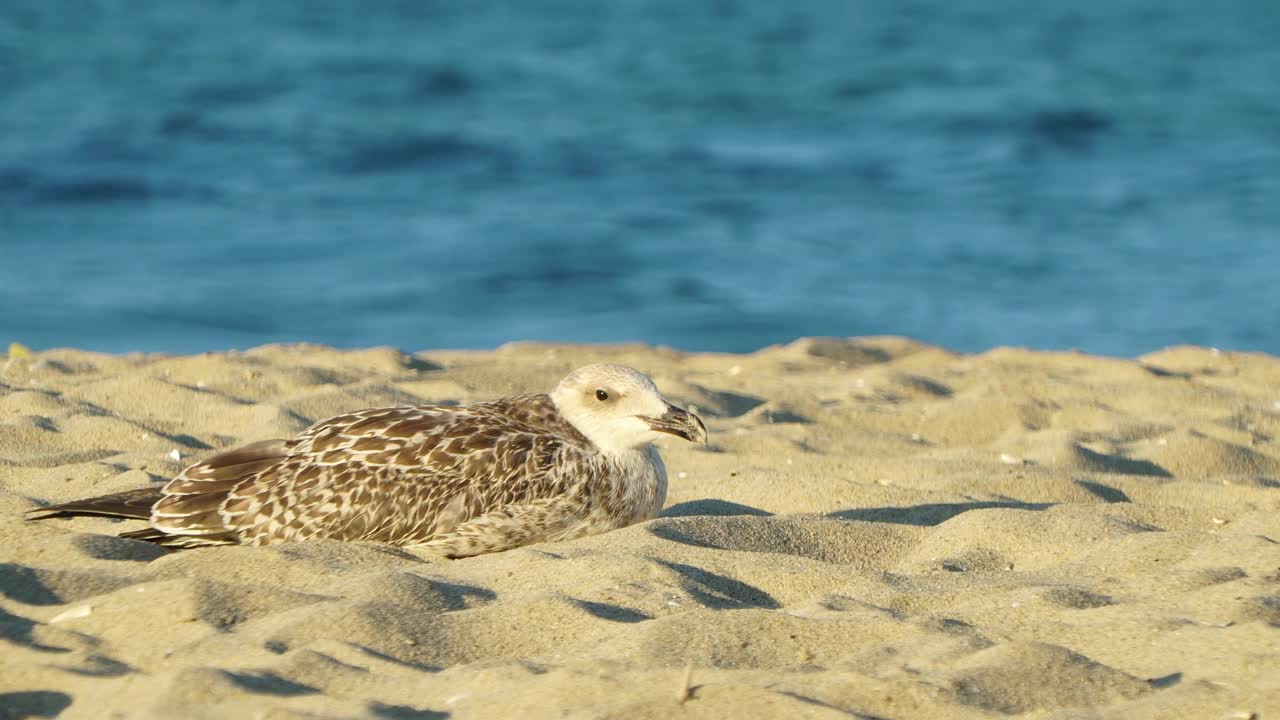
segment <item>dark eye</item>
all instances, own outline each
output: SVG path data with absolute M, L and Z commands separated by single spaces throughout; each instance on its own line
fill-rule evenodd
M 602 389 L 597 389 L 595 394 L 597 399 L 600 401 L 607 401 L 609 397 L 608 393 Z

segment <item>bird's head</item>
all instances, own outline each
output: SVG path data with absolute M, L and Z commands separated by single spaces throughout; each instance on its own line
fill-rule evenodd
M 607 453 L 639 449 L 666 435 L 674 435 L 693 442 L 706 443 L 707 437 L 705 425 L 697 416 L 673 405 L 662 395 L 649 377 L 629 367 L 609 364 L 592 364 L 576 370 L 563 379 L 551 393 L 551 397 L 561 414 L 595 445 Z

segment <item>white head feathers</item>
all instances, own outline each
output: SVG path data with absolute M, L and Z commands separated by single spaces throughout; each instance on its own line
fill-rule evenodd
M 660 392 L 650 378 L 632 368 L 608 364 L 592 364 L 575 370 L 562 380 L 550 395 L 562 415 L 603 452 L 611 454 L 639 449 L 668 434 L 696 442 L 706 442 L 706 429 L 699 418 L 671 404 Z

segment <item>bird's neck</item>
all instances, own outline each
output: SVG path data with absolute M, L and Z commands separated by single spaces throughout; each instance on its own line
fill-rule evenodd
M 619 466 L 644 465 L 650 463 L 654 458 L 658 458 L 657 450 L 651 443 L 638 447 L 629 447 L 614 449 L 609 449 L 597 447 L 598 453 L 609 461 Z

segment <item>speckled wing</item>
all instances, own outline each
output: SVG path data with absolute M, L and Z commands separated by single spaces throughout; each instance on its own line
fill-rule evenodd
M 538 393 L 460 407 L 420 406 L 368 410 L 332 418 L 310 427 L 295 440 L 262 442 L 222 454 L 193 466 L 169 483 L 152 513 L 152 528 L 166 534 L 256 545 L 313 538 L 378 541 L 404 545 L 422 543 L 473 518 L 507 507 L 570 494 L 594 475 L 589 442 L 560 416 L 547 395 Z

